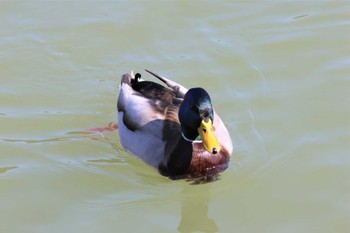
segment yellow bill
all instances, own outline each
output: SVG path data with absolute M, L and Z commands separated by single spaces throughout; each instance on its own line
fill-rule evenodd
M 220 146 L 214 133 L 213 126 L 211 119 L 209 119 L 207 123 L 203 120 L 202 120 L 199 128 L 198 129 L 199 134 L 200 134 L 204 148 L 209 152 L 213 154 L 215 154 L 219 152 L 220 150 Z

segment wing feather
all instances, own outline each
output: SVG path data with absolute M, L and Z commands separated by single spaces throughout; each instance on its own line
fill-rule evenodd
M 145 71 L 151 74 L 156 77 L 163 82 L 170 88 L 174 90 L 175 93 L 177 98 L 184 98 L 184 96 L 188 90 L 188 89 L 181 85 L 160 75 L 146 69 L 145 70 Z

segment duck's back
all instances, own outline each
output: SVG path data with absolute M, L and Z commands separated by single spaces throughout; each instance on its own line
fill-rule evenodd
M 138 81 L 129 74 L 123 75 L 120 87 L 120 92 L 118 100 L 118 116 L 119 132 L 122 145 L 128 150 L 152 166 L 158 169 L 161 163 L 166 160 L 165 155 L 168 150 L 169 144 L 165 142 L 169 140 L 165 135 L 165 131 L 172 129 L 173 141 L 176 141 L 176 135 L 181 136 L 180 125 L 177 116 L 178 108 L 182 101 L 176 98 L 174 91 L 157 83 L 148 81 Z
M 166 103 L 170 104 L 172 103 L 174 98 L 175 98 L 175 92 L 157 83 L 149 81 L 139 81 L 136 79 L 135 81 L 131 83 L 132 88 L 136 91 L 143 95 L 146 98 L 155 99 L 166 102 Z

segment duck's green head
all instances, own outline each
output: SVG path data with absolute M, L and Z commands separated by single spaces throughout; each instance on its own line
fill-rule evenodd
M 192 88 L 187 92 L 181 105 L 179 111 L 179 118 L 181 125 L 182 133 L 185 138 L 189 140 L 193 141 L 200 135 L 205 149 L 210 153 L 215 154 L 220 151 L 220 146 L 218 142 L 214 133 L 213 125 L 214 117 L 213 109 L 210 97 L 208 93 L 202 88 Z

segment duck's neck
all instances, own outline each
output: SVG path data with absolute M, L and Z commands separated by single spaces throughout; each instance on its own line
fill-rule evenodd
M 191 143 L 194 141 L 201 140 L 200 135 L 199 137 L 198 131 L 194 133 L 184 133 L 184 130 L 181 130 L 181 134 L 183 139 Z

